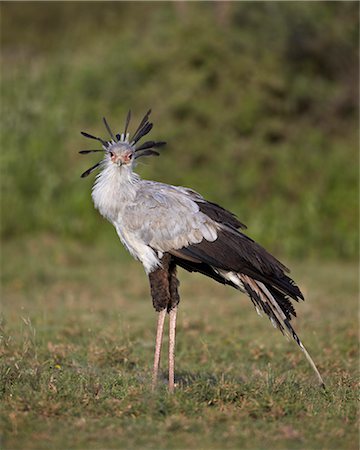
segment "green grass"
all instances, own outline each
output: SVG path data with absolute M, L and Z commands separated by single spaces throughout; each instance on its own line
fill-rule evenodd
M 295 326 L 319 367 L 327 385 L 327 391 L 319 390 L 313 373 L 295 344 L 284 339 L 265 318 L 259 319 L 246 296 L 196 275 L 180 272 L 182 301 L 179 312 L 176 361 L 177 389 L 172 397 L 166 391 L 166 358 L 164 353 L 162 381 L 156 394 L 152 394 L 149 388 L 153 351 L 156 316 L 152 307 L 146 278 L 141 266 L 126 255 L 114 235 L 110 246 L 108 239 L 85 246 L 74 241 L 61 241 L 50 235 L 40 235 L 36 238 L 9 241 L 2 246 L 2 282 L 3 316 L 0 383 L 1 403 L 1 449 L 165 448 L 260 449 L 265 448 L 300 449 L 358 449 L 357 414 L 358 363 L 357 282 L 357 266 L 353 263 L 320 263 L 316 261 L 291 264 L 294 276 L 306 294 L 306 302 L 297 305 L 298 317 Z

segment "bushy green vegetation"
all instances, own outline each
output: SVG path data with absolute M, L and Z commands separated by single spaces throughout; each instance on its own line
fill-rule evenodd
M 355 257 L 357 253 L 357 82 L 358 4 L 349 2 L 241 3 L 224 4 L 206 3 L 9 3 L 2 3 L 2 129 L 2 236 L 6 239 L 45 230 L 61 236 L 71 236 L 91 242 L 100 236 L 113 239 L 113 233 L 93 211 L 89 193 L 92 180 L 80 181 L 79 174 L 92 164 L 93 157 L 81 157 L 76 151 L 93 145 L 79 135 L 81 129 L 104 135 L 101 117 L 106 115 L 113 127 L 120 130 L 128 108 L 132 109 L 137 121 L 149 106 L 153 109 L 154 137 L 168 141 L 168 146 L 159 160 L 153 160 L 138 169 L 144 177 L 193 187 L 205 196 L 230 208 L 249 226 L 251 235 L 272 250 L 292 256 Z
M 5 322 L 1 330 L 0 365 L 0 425 L 1 447 L 5 449 L 96 449 L 113 448 L 200 449 L 264 449 L 357 449 L 358 329 L 356 315 L 357 269 L 352 263 L 293 264 L 295 273 L 307 297 L 307 301 L 296 306 L 299 314 L 295 327 L 317 363 L 327 385 L 326 392 L 319 388 L 313 372 L 295 344 L 284 339 L 266 318 L 259 318 L 247 298 L 236 291 L 195 275 L 180 273 L 182 298 L 178 322 L 176 372 L 177 389 L 172 397 L 166 394 L 166 337 L 163 358 L 163 378 L 158 391 L 154 395 L 149 390 L 156 322 L 142 268 L 111 243 L 85 249 L 78 241 L 58 241 L 48 236 L 41 239 L 23 239 L 18 242 L 11 241 L 3 245 L 3 257 L 8 262 L 2 271 Z M 128 263 L 121 264 L 123 255 Z

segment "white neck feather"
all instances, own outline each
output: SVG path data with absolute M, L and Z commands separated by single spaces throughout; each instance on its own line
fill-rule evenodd
M 137 187 L 140 177 L 132 171 L 132 167 L 123 165 L 124 166 L 119 167 L 108 161 L 106 161 L 103 169 L 97 177 L 92 190 L 92 196 L 95 206 L 103 216 L 113 223 L 116 222 L 119 214 L 126 205 L 128 201 L 132 201 L 135 197 L 137 191 Z

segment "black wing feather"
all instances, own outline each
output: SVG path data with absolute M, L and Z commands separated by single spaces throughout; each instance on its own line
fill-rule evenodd
M 247 227 L 237 219 L 237 217 L 231 212 L 223 208 L 219 205 L 215 203 L 207 201 L 196 201 L 196 198 L 195 201 L 198 205 L 201 212 L 202 212 L 215 221 L 219 223 L 226 224 L 237 229 L 246 229 Z
M 254 279 L 274 287 L 280 292 L 296 300 L 303 299 L 303 295 L 292 279 L 285 274 L 286 267 L 270 254 L 261 246 L 243 234 L 236 230 L 224 230 L 218 231 L 218 237 L 215 241 L 211 242 L 204 239 L 200 243 L 191 245 L 176 251 L 185 258 L 194 259 L 213 267 L 228 271 L 245 274 Z

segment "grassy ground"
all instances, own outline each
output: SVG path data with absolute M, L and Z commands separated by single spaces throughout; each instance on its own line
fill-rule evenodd
M 299 305 L 296 327 L 318 365 L 328 386 L 325 392 L 318 389 L 312 371 L 294 344 L 285 340 L 265 319 L 260 319 L 245 296 L 197 276 L 181 272 L 182 298 L 178 324 L 177 357 L 177 389 L 173 396 L 168 395 L 165 388 L 166 362 L 164 354 L 163 381 L 155 395 L 149 391 L 155 322 L 146 279 L 141 267 L 123 252 L 114 235 L 113 245 L 98 243 L 92 247 L 69 242 L 60 242 L 50 236 L 12 241 L 2 245 L 2 266 L 3 322 L 1 357 L 1 449 L 116 448 L 210 448 L 214 449 L 311 448 L 358 449 L 356 390 L 358 353 L 356 309 L 357 285 L 357 265 L 349 263 L 292 263 L 293 275 L 303 289 L 308 301 Z

